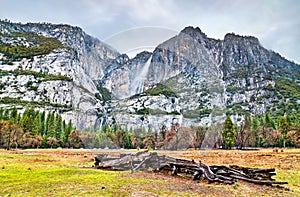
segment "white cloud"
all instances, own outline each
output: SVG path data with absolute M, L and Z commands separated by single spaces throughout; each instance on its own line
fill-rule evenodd
M 252 35 L 258 37 L 262 43 L 268 48 L 283 54 L 287 58 L 300 62 L 300 50 L 299 46 L 300 24 L 300 1 L 298 0 L 231 0 L 214 0 L 210 1 L 204 0 L 116 0 L 53 0 L 49 1 L 37 0 L 0 0 L 0 19 L 6 18 L 16 22 L 42 22 L 65 23 L 82 27 L 88 33 L 101 39 L 104 39 L 119 32 L 133 28 L 148 26 L 156 26 L 174 29 L 178 31 L 189 25 L 199 26 L 201 30 L 209 36 L 222 39 L 226 33 L 231 32 L 244 35 Z
M 145 22 L 150 21 L 152 22 L 158 19 L 163 19 L 168 18 L 169 20 L 172 16 L 172 12 L 171 14 L 170 9 L 173 5 L 167 0 L 163 1 L 159 0 L 150 0 L 146 1 L 134 0 L 128 0 L 126 4 L 128 9 L 129 15 L 133 20 L 137 20 Z
M 109 37 L 103 41 L 105 42 L 116 48 L 122 53 L 126 53 L 131 52 L 132 54 L 140 52 L 144 50 L 151 51 L 157 46 L 163 42 L 174 36 L 178 34 L 179 33 L 175 30 L 169 29 L 161 27 L 156 27 L 151 26 L 147 27 L 142 27 L 129 29 L 125 31 L 122 31 Z

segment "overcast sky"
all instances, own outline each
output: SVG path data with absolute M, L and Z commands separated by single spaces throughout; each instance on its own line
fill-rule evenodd
M 140 47 L 150 48 L 156 45 L 163 40 L 176 34 L 186 26 L 197 26 L 210 37 L 222 39 L 226 33 L 231 32 L 241 35 L 250 35 L 258 37 L 262 45 L 279 53 L 288 59 L 300 63 L 300 0 L 294 0 L 189 0 L 0 0 L 0 19 L 8 19 L 14 22 L 45 22 L 69 24 L 78 26 L 82 28 L 89 34 L 111 44 L 121 52 L 133 50 Z M 128 40 L 123 39 L 128 36 Z

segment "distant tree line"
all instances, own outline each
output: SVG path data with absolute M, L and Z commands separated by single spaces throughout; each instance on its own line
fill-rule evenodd
M 217 124 L 209 127 L 197 126 L 192 126 L 188 127 L 182 126 L 178 123 L 173 124 L 169 129 L 164 125 L 157 131 L 147 128 L 142 127 L 133 129 L 123 128 L 116 124 L 112 125 L 104 125 L 101 130 L 96 132 L 92 131 L 87 131 L 80 134 L 82 141 L 87 148 L 142 148 L 175 150 L 191 148 L 220 148 L 229 149 L 234 148 L 242 149 L 246 147 L 300 147 L 300 123 L 297 114 L 290 114 L 285 116 L 273 117 L 267 113 L 260 115 L 245 115 L 242 121 L 240 121 L 239 125 L 235 124 L 228 115 L 222 124 Z
M 94 132 L 92 128 L 90 131 L 81 132 L 80 136 L 82 141 L 86 148 L 111 148 L 138 149 L 143 148 L 152 149 L 156 149 L 177 150 L 189 148 L 201 148 L 201 145 L 208 130 L 208 127 L 195 126 L 187 127 L 183 127 L 178 123 L 174 123 L 169 129 L 163 124 L 159 131 L 152 130 L 151 126 L 147 128 L 143 127 L 133 128 L 128 129 L 127 127 L 123 128 L 117 124 L 109 125 L 107 124 L 102 126 L 101 130 Z
M 227 116 L 224 124 L 224 128 L 222 132 L 222 143 L 226 149 L 229 149 L 235 146 L 236 148 L 242 149 L 245 147 L 300 147 L 300 123 L 297 114 L 288 114 L 284 116 L 273 117 L 267 113 L 262 115 L 245 115 L 244 119 L 239 126 L 234 125 L 230 117 L 231 116 Z
M 261 115 L 245 115 L 239 125 L 236 125 L 228 115 L 223 123 L 213 125 L 209 127 L 195 126 L 185 127 L 178 123 L 172 124 L 170 128 L 162 125 L 159 131 L 144 127 L 130 128 L 120 126 L 116 123 L 103 125 L 96 131 L 92 128 L 80 132 L 74 129 L 71 120 L 67 123 L 63 120 L 60 114 L 51 112 L 40 111 L 36 111 L 31 108 L 27 108 L 21 115 L 15 107 L 10 109 L 6 109 L 0 108 L 0 147 L 8 149 L 15 148 L 55 148 L 59 147 L 66 148 L 113 148 L 136 149 L 143 148 L 154 149 L 177 150 L 191 148 L 199 149 L 202 148 L 221 148 L 230 149 L 234 147 L 241 149 L 248 147 L 300 147 L 300 123 L 297 115 L 293 114 L 277 117 L 273 117 L 268 113 Z

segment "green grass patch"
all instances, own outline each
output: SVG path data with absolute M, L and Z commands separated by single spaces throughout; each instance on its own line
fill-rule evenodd
M 295 169 L 277 169 L 275 179 L 278 180 L 283 181 L 287 181 L 288 183 L 287 188 L 289 188 L 294 195 L 294 196 L 298 196 L 300 193 L 300 171 Z M 295 162 L 297 162 L 296 160 Z
M 92 166 L 92 162 L 85 161 L 82 156 L 82 163 L 77 158 L 36 155 L 10 154 L 0 154 L 0 178 L 2 183 L 0 186 L 0 196 L 128 196 L 136 191 L 139 192 L 143 187 L 145 191 L 152 191 L 152 186 L 157 185 L 166 185 L 169 183 L 165 180 L 159 180 L 140 177 L 134 177 L 126 176 L 132 172 L 124 171 L 106 171 L 89 168 L 82 168 L 82 166 Z M 169 194 L 172 196 L 185 196 L 184 193 L 170 190 L 156 190 L 152 192 L 164 195 Z

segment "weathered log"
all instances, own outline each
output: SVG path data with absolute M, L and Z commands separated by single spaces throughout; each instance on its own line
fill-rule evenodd
M 231 175 L 231 177 L 242 180 L 247 181 L 253 183 L 254 183 L 262 185 L 266 185 L 281 184 L 288 184 L 288 182 L 273 181 L 271 180 L 263 180 L 249 179 L 239 176 L 235 175 Z
M 99 169 L 126 170 L 136 171 L 139 170 L 165 171 L 169 172 L 173 175 L 177 175 L 184 174 L 191 177 L 194 180 L 200 179 L 201 175 L 210 182 L 217 182 L 225 184 L 233 184 L 237 179 L 263 185 L 284 184 L 288 184 L 286 182 L 277 181 L 271 177 L 276 174 L 274 168 L 269 168 L 265 169 L 261 168 L 250 168 L 233 165 L 228 166 L 223 166 L 213 165 L 209 166 L 201 162 L 196 162 L 192 160 L 181 159 L 163 155 L 161 156 L 154 152 L 140 152 L 136 153 L 123 153 L 118 156 L 112 156 L 105 154 L 100 154 L 95 157 L 95 167 Z
M 197 180 L 201 178 L 199 177 L 203 174 L 202 171 L 195 171 L 193 175 L 192 180 Z
M 198 170 L 200 170 L 209 181 L 210 182 L 218 182 L 228 184 L 233 184 L 235 182 L 233 178 L 224 176 L 222 175 L 216 174 L 211 170 L 209 166 L 204 164 L 201 162 L 199 162 L 198 165 Z
M 236 174 L 240 176 L 243 176 L 247 178 L 250 178 L 248 174 L 247 174 L 242 171 L 237 170 L 233 168 L 224 166 L 216 166 L 213 165 L 209 167 L 212 168 L 213 172 L 217 174 L 221 174 L 225 175 Z

